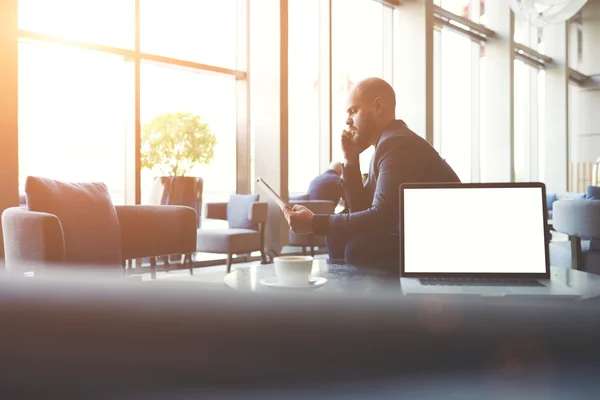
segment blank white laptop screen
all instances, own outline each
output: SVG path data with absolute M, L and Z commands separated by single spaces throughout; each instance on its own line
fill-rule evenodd
M 545 229 L 541 187 L 491 188 L 464 188 L 404 188 L 404 272 L 409 273 L 514 273 L 543 274 L 546 270 Z

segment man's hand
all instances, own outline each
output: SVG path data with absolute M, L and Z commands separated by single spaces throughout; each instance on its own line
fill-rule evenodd
M 294 205 L 292 210 L 282 205 L 281 209 L 293 233 L 312 233 L 312 222 L 314 213 L 304 206 L 300 205 Z
M 362 136 L 357 133 L 357 131 L 351 130 L 344 130 L 341 137 L 341 144 L 344 158 L 350 162 L 357 163 L 359 162 L 359 155 L 370 146 L 369 142 Z
M 343 153 L 346 160 L 353 161 L 358 161 L 361 150 L 359 146 L 354 139 L 354 132 L 348 130 L 344 130 L 341 137 L 341 144 Z

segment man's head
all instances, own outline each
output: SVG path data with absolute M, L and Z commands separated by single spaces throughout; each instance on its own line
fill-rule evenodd
M 378 78 L 368 78 L 358 82 L 353 88 L 348 95 L 347 104 L 347 119 L 346 123 L 354 136 L 354 143 L 361 144 L 366 148 L 369 143 L 374 144 L 383 130 L 395 119 L 395 114 L 396 102 L 394 90 L 385 80 Z
M 329 170 L 331 170 L 335 172 L 337 174 L 341 176 L 343 171 L 342 170 L 342 163 L 338 161 L 332 161 L 329 166 Z

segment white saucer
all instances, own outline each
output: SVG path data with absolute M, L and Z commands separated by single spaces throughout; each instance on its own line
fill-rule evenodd
M 327 279 L 323 277 L 313 277 L 309 278 L 309 280 L 306 285 L 299 286 L 295 286 L 285 285 L 281 284 L 276 276 L 271 276 L 273 277 L 263 278 L 258 281 L 264 285 L 270 287 L 288 289 L 315 289 L 322 286 L 327 283 Z

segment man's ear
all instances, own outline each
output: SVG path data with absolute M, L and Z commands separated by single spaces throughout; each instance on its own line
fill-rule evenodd
M 381 97 L 377 97 L 373 100 L 373 104 L 374 110 L 375 115 L 379 115 L 383 114 L 384 107 L 384 103 Z

